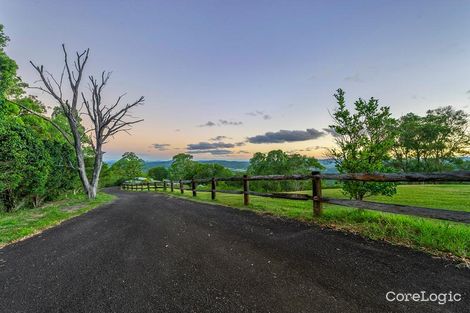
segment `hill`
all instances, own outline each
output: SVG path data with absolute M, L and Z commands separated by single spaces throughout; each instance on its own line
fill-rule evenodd
M 198 162 L 206 164 L 218 164 L 223 166 L 234 171 L 243 171 L 247 169 L 250 162 L 246 161 L 238 161 L 216 160 L 200 160 L 202 161 L 198 161 Z M 146 171 L 151 168 L 161 166 L 168 168 L 171 164 L 172 160 L 168 160 L 164 161 L 146 161 L 144 166 L 144 170 Z
M 234 171 L 245 171 L 249 165 L 249 161 L 239 161 L 217 160 L 201 160 L 197 162 L 208 164 L 218 164 L 223 166 Z M 145 163 L 144 170 L 146 171 L 151 168 L 161 166 L 168 168 L 171 164 L 171 160 L 167 160 L 163 161 L 146 161 Z M 333 160 L 324 159 L 319 161 L 325 168 L 322 172 L 333 173 L 337 172 L 336 171 Z

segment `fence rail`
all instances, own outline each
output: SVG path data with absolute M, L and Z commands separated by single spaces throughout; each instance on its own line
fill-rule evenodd
M 321 204 L 326 203 L 343 206 L 399 214 L 410 215 L 458 222 L 470 224 L 470 212 L 455 211 L 444 209 L 433 209 L 404 205 L 390 204 L 368 201 L 357 200 L 337 199 L 322 197 L 322 180 L 377 182 L 470 182 L 470 171 L 459 171 L 457 172 L 435 173 L 367 173 L 333 174 L 316 172 L 306 175 L 275 175 L 243 176 L 220 178 L 213 178 L 171 181 L 167 180 L 149 183 L 124 183 L 121 187 L 125 190 L 152 190 L 162 189 L 166 191 L 169 187 L 172 193 L 177 189 L 182 193 L 186 190 L 190 190 L 195 197 L 198 192 L 210 192 L 212 201 L 216 199 L 216 193 L 243 194 L 244 205 L 250 205 L 250 195 L 264 197 L 306 201 L 311 200 L 313 204 L 312 208 L 314 216 L 321 216 L 323 208 Z M 249 181 L 287 181 L 290 180 L 312 180 L 312 195 L 291 193 L 270 193 L 250 191 L 249 186 Z M 239 181 L 243 183 L 243 190 L 217 190 L 217 182 L 234 182 Z M 211 190 L 198 190 L 196 184 L 211 183 Z

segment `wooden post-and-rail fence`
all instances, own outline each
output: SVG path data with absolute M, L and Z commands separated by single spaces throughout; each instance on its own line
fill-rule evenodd
M 264 197 L 294 200 L 312 201 L 313 216 L 321 216 L 323 209 L 323 203 L 384 212 L 445 220 L 470 224 L 470 212 L 455 211 L 444 209 L 436 209 L 394 204 L 389 204 L 369 201 L 327 198 L 322 196 L 322 180 L 351 181 L 378 182 L 470 182 L 470 171 L 461 171 L 441 173 L 366 173 L 334 174 L 322 173 L 315 171 L 308 175 L 270 175 L 250 176 L 246 175 L 235 177 L 182 180 L 177 181 L 167 180 L 151 183 L 124 183 L 121 187 L 125 190 L 145 190 L 151 190 L 150 185 L 155 190 L 161 188 L 166 192 L 168 183 L 170 184 L 170 191 L 174 192 L 176 183 L 179 187 L 180 193 L 184 194 L 184 190 L 191 190 L 193 196 L 197 197 L 197 192 L 210 192 L 212 201 L 216 199 L 216 193 L 239 194 L 243 195 L 243 204 L 248 207 L 250 200 L 250 195 Z M 312 180 L 312 195 L 296 193 L 270 193 L 250 191 L 249 186 L 249 181 L 286 181 L 289 180 Z M 231 182 L 240 181 L 243 185 L 242 190 L 217 190 L 217 182 Z M 210 183 L 210 190 L 203 190 L 197 189 L 198 184 Z

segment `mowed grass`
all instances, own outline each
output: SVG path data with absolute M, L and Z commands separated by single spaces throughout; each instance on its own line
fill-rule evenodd
M 105 193 L 99 193 L 95 200 L 88 200 L 85 195 L 81 194 L 77 195 L 68 195 L 57 201 L 47 203 L 41 207 L 32 209 L 23 209 L 10 213 L 0 212 L 0 248 L 7 244 L 38 233 L 43 230 L 58 224 L 65 220 L 82 214 L 105 203 L 112 201 L 115 197 Z
M 316 218 L 312 217 L 312 201 L 299 201 L 250 196 L 250 203 L 248 207 L 243 206 L 243 196 L 218 193 L 215 201 L 211 201 L 209 192 L 198 192 L 195 199 L 189 190 L 182 195 L 176 189 L 173 195 L 199 201 L 212 202 L 258 213 L 290 218 L 308 222 L 312 222 L 337 229 L 353 232 L 375 240 L 383 240 L 394 244 L 403 245 L 438 255 L 450 255 L 468 259 L 470 255 L 470 226 L 466 224 L 395 214 L 349 208 L 325 204 L 323 216 Z M 397 193 L 394 197 L 373 197 L 366 200 L 435 208 L 470 212 L 470 185 L 459 185 L 399 185 Z M 340 189 L 326 189 L 322 191 L 325 197 L 338 198 L 345 198 Z

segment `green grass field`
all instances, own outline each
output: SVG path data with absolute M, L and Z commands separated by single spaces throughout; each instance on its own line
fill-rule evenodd
M 0 248 L 7 244 L 38 233 L 43 230 L 58 224 L 63 221 L 82 214 L 102 204 L 112 201 L 115 197 L 111 195 L 103 193 L 99 193 L 96 199 L 89 201 L 83 194 L 77 195 L 69 195 L 65 196 L 60 200 L 48 203 L 41 207 L 33 209 L 23 209 L 10 213 L 0 212 Z
M 245 210 L 250 210 L 260 213 L 296 219 L 308 222 L 312 222 L 342 230 L 350 231 L 375 240 L 383 240 L 395 244 L 404 245 L 438 255 L 451 255 L 468 259 L 470 255 L 470 226 L 465 224 L 394 214 L 348 208 L 331 205 L 324 205 L 324 214 L 319 218 L 312 218 L 312 201 L 298 201 L 251 196 L 249 207 L 243 207 L 243 195 L 235 195 L 218 193 L 215 202 L 221 204 Z M 397 193 L 394 197 L 373 197 L 366 200 L 426 207 L 470 212 L 470 185 L 456 185 L 399 185 Z M 175 190 L 173 195 L 206 202 L 212 202 L 209 192 L 198 192 L 197 198 L 193 198 L 190 191 L 185 191 L 184 195 L 180 194 L 179 190 Z M 345 198 L 340 189 L 326 189 L 322 191 L 325 197 L 338 198 Z

